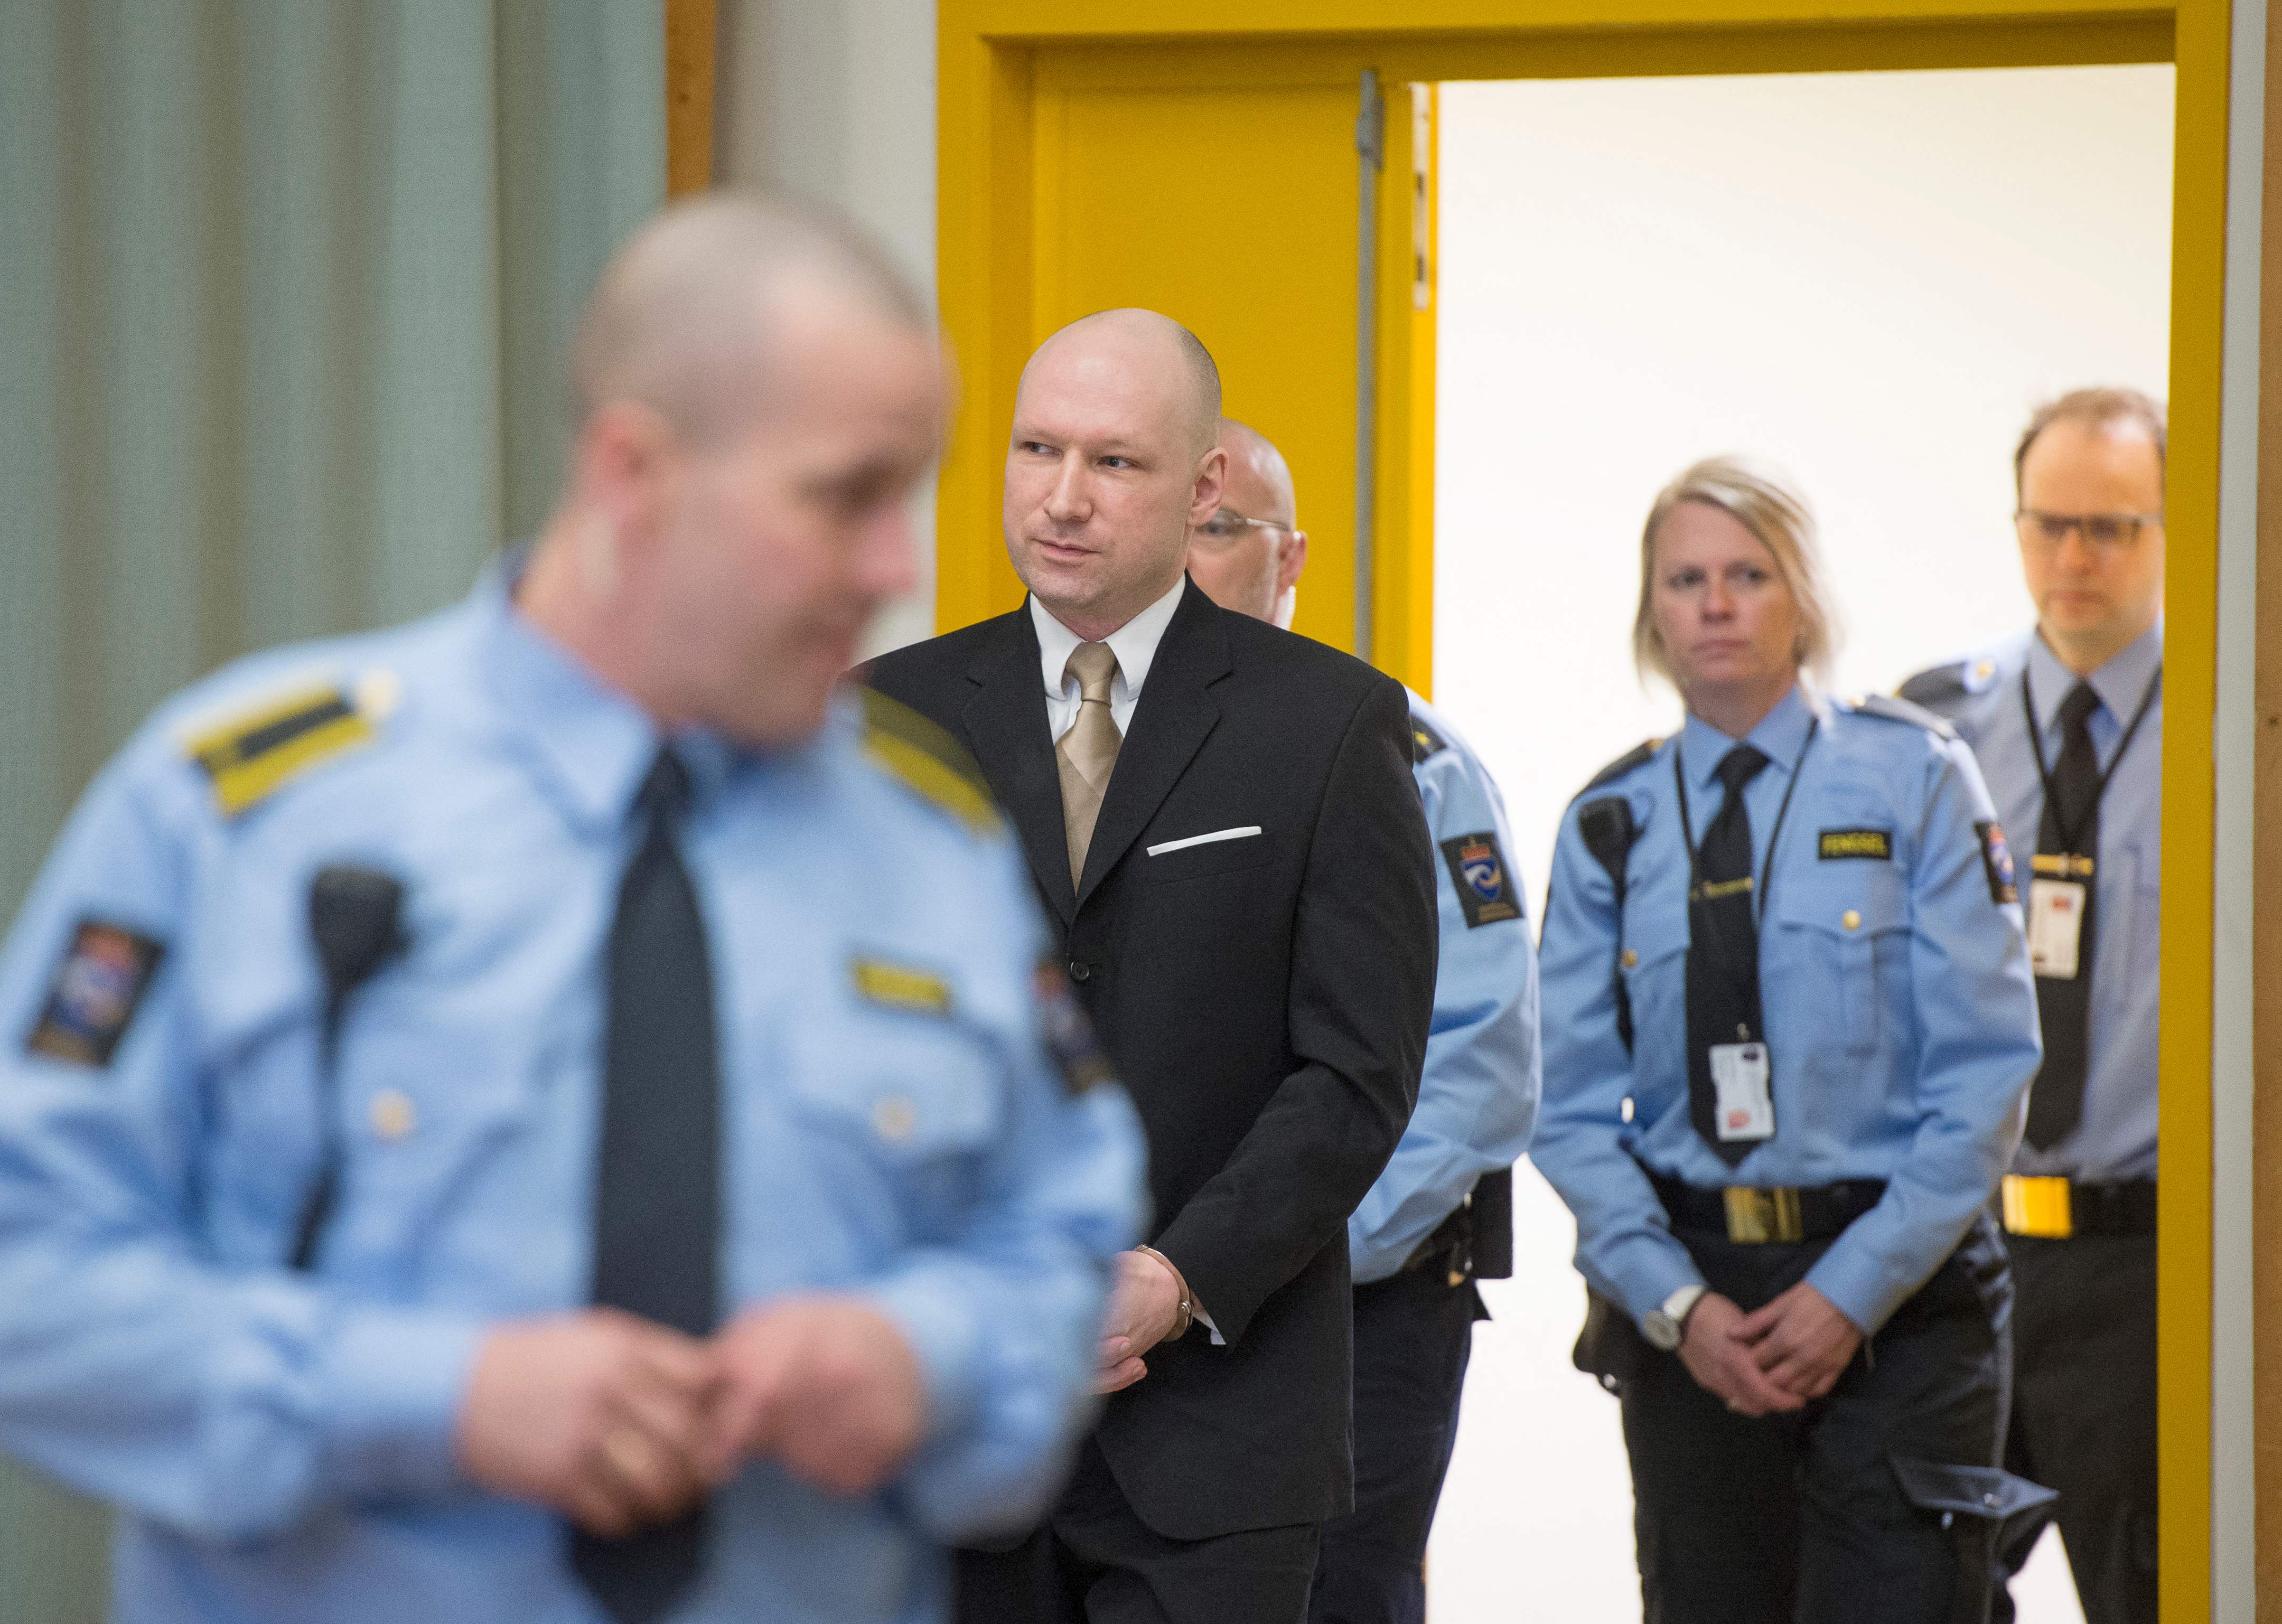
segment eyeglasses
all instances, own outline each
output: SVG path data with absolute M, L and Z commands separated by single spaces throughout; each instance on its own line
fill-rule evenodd
M 2014 515 L 2022 545 L 2046 551 L 2056 549 L 2072 529 L 2080 533 L 2089 547 L 2111 553 L 2134 545 L 2143 527 L 2162 522 L 2162 512 L 2065 514 L 2023 509 Z
M 1231 545 L 1253 529 L 1280 534 L 1292 534 L 1291 527 L 1273 522 L 1247 517 L 1234 510 L 1223 507 L 1217 510 L 1195 530 L 1196 536 L 1212 546 L 1223 547 Z

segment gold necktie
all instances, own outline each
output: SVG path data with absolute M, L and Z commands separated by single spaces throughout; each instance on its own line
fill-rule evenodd
M 1075 675 L 1081 686 L 1081 701 L 1075 723 L 1055 745 L 1073 887 L 1079 884 L 1090 844 L 1122 740 L 1110 706 L 1112 684 L 1118 668 L 1114 652 L 1104 642 L 1087 642 L 1074 649 L 1065 667 L 1065 680 Z

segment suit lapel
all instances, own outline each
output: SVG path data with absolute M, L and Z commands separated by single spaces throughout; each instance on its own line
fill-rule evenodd
M 1153 659 L 1127 736 L 1122 746 L 1089 851 L 1075 903 L 1080 907 L 1146 826 L 1217 722 L 1221 712 L 1209 686 L 1231 669 L 1219 619 L 1223 613 L 1192 583 L 1189 583 Z M 1059 816 L 1059 787 L 1049 754 L 1046 770 Z
M 968 677 L 978 685 L 964 713 L 970 746 L 1018 833 L 1041 889 L 1067 928 L 1075 913 L 1059 778 L 1044 700 L 1037 638 L 1027 607 L 1000 619 L 1001 630 L 969 668 Z

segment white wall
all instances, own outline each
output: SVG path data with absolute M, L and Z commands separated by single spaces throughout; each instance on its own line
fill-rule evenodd
M 935 273 L 935 16 L 933 0 L 722 0 L 716 170 L 723 182 L 780 186 L 831 203 L 873 232 L 924 290 L 933 293 Z M 924 638 L 934 631 L 934 491 L 930 484 L 913 502 L 923 576 L 918 591 L 884 611 L 866 640 L 867 654 Z
M 1448 85 L 1443 89 L 1435 698 L 1468 733 L 1505 788 L 1527 882 L 1541 898 L 1559 810 L 1597 767 L 1677 719 L 1668 693 L 1642 693 L 1628 664 L 1641 521 L 1657 488 L 1689 460 L 1715 451 L 1746 450 L 1788 468 L 1815 502 L 1851 634 L 1840 688 L 1888 688 L 1913 669 L 2028 623 L 2011 535 L 2011 449 L 2033 403 L 2075 383 L 2119 381 L 2162 394 L 2167 372 L 2172 73 L 2169 66 Z M 1435 1624 L 1638 1617 L 1626 1480 L 1613 1404 L 1566 1364 L 1583 1297 L 1567 1260 L 1574 1227 L 1543 1182 L 1524 1170 L 1518 1279 L 1491 1291 L 1499 1321 L 1478 1332 L 1465 1423 L 1432 1549 Z M 2049 1573 L 2032 1620 L 2069 1616 L 2064 1578 Z

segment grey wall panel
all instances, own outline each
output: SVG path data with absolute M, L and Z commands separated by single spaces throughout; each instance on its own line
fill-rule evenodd
M 664 199 L 664 0 L 360 0 L 312 6 L 297 0 L 7 0 L 0 8 L 0 906 L 12 914 L 74 798 L 160 698 L 241 652 L 417 616 L 460 596 L 503 537 L 530 532 L 552 501 L 564 426 L 563 357 L 578 307 L 613 241 Z M 100 1616 L 104 1520 L 95 1508 L 0 1459 L 0 1617 L 9 1624 L 76 1624 Z

